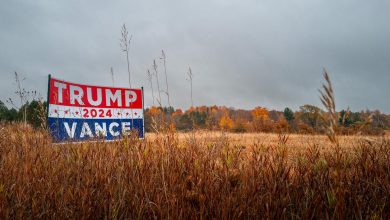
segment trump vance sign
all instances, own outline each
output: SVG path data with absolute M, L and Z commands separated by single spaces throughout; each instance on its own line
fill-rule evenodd
M 48 100 L 48 123 L 51 134 L 56 142 L 89 140 L 99 138 L 103 138 L 107 140 L 113 140 L 122 137 L 134 129 L 138 132 L 140 138 L 144 138 L 144 120 L 143 97 L 143 89 L 135 89 L 106 87 L 85 85 L 67 82 L 49 77 Z

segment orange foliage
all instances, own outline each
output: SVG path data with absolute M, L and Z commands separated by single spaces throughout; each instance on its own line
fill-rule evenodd
M 189 113 L 196 111 L 196 108 L 192 106 L 186 111 Z
M 211 106 L 210 109 L 212 113 L 217 113 L 218 111 L 218 107 L 214 105 L 215 106 Z
M 269 111 L 265 108 L 261 107 L 258 107 L 254 108 L 251 112 L 252 116 L 256 119 L 268 119 L 269 117 Z
M 289 124 L 287 120 L 286 119 L 282 119 L 276 123 L 276 128 L 281 131 L 287 131 L 289 128 Z
M 174 116 L 179 116 L 183 115 L 183 111 L 180 109 L 176 109 L 175 113 L 174 111 L 172 115 L 172 116 L 176 117 Z
M 151 109 L 149 110 L 151 115 L 154 116 L 159 115 L 161 112 L 159 108 L 152 106 L 154 107 L 149 108 Z
M 227 115 L 229 114 L 224 114 L 224 116 L 220 119 L 219 124 L 220 127 L 224 129 L 231 129 L 233 126 L 233 120 Z
M 201 112 L 207 112 L 207 107 L 205 106 L 199 106 L 201 107 L 197 107 L 197 110 Z
M 176 131 L 176 127 L 174 123 L 172 122 L 171 124 L 170 122 L 169 129 L 171 132 L 175 132 Z

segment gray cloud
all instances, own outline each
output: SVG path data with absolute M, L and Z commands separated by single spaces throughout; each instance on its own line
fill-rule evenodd
M 111 85 L 110 66 L 114 67 L 116 86 L 128 86 L 125 58 L 119 47 L 120 27 L 125 22 L 133 36 L 131 51 L 131 64 L 133 72 L 134 85 L 146 87 L 146 104 L 151 105 L 151 96 L 145 72 L 164 49 L 167 55 L 167 65 L 173 102 L 176 107 L 186 107 L 190 106 L 189 85 L 185 75 L 190 65 L 194 73 L 194 101 L 196 105 L 225 105 L 237 108 L 252 108 L 259 105 L 279 109 L 289 106 L 295 109 L 306 103 L 320 105 L 317 89 L 321 86 L 322 68 L 326 66 L 333 79 L 338 107 L 345 108 L 349 106 L 356 111 L 367 108 L 390 112 L 390 102 L 385 96 L 390 93 L 390 43 L 390 30 L 388 26 L 390 3 L 386 1 L 362 1 L 343 0 L 335 2 L 306 0 L 296 1 L 254 1 L 113 1 L 66 1 L 60 2 L 43 1 L 10 1 L 0 3 L 0 101 L 13 96 L 12 72 L 18 71 L 28 78 L 23 82 L 27 88 L 39 90 L 41 94 L 46 94 L 47 75 L 52 74 L 57 78 L 87 84 Z

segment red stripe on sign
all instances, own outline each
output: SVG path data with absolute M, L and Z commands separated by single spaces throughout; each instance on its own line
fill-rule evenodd
M 70 106 L 90 107 L 109 108 L 127 108 L 142 109 L 142 90 L 140 89 L 117 88 L 85 85 L 73 83 L 68 82 L 51 78 L 50 81 L 50 90 L 49 103 L 52 104 Z

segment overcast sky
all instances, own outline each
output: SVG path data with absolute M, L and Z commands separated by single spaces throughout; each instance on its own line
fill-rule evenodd
M 63 80 L 92 85 L 112 85 L 110 66 L 114 69 L 116 86 L 129 86 L 125 56 L 119 45 L 121 25 L 125 23 L 133 37 L 130 54 L 133 87 L 144 86 L 146 107 L 152 104 L 152 99 L 146 72 L 155 58 L 159 63 L 160 83 L 163 82 L 163 71 L 160 58 L 162 49 L 166 52 L 169 83 L 172 102 L 175 107 L 186 108 L 190 105 L 190 86 L 186 76 L 189 65 L 193 71 L 194 105 L 220 105 L 248 109 L 258 106 L 281 110 L 288 106 L 296 110 L 303 104 L 320 105 L 318 90 L 322 82 L 322 71 L 324 67 L 329 71 L 334 87 L 338 110 L 349 106 L 352 110 L 379 109 L 390 114 L 390 0 L 356 0 L 320 1 L 316 0 L 248 0 L 234 1 L 222 0 L 188 1 L 184 0 L 168 1 L 91 1 L 69 0 L 64 1 L 18 0 L 1 0 L 0 5 L 0 101 L 14 96 L 15 86 L 12 73 L 16 71 L 27 79 L 22 83 L 25 88 L 38 90 L 42 97 L 46 97 L 48 74 Z

